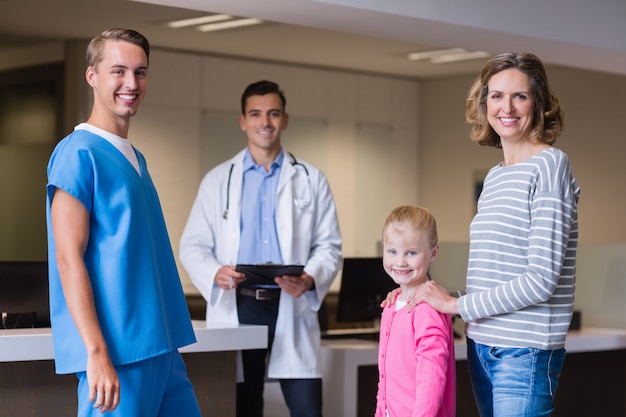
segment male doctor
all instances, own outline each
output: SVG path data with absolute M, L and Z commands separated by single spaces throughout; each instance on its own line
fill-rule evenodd
M 267 377 L 279 380 L 282 392 L 292 417 L 322 417 L 322 386 L 320 360 L 320 333 L 317 312 L 341 265 L 341 240 L 333 197 L 325 176 L 319 170 L 284 150 L 281 145 L 281 134 L 288 124 L 285 96 L 277 84 L 269 81 L 260 81 L 247 86 L 241 98 L 240 128 L 247 134 L 247 147 L 232 158 L 211 170 L 202 181 L 181 239 L 180 258 L 192 281 L 207 301 L 206 321 L 209 326 L 216 325 L 259 324 L 268 326 L 268 349 L 242 351 L 243 381 L 237 384 L 237 417 L 263 417 L 263 390 L 267 364 Z M 236 264 L 268 263 L 305 266 L 301 275 L 284 275 L 264 279 L 237 271 Z

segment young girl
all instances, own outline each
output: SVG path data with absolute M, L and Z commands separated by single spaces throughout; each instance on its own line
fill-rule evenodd
M 395 303 L 386 305 L 382 313 L 378 362 L 379 376 L 376 417 L 414 417 L 418 416 L 446 417 L 455 416 L 456 381 L 453 330 L 450 316 L 438 312 L 426 303 L 419 304 L 409 313 L 405 307 L 407 298 L 424 283 L 429 280 L 429 267 L 437 256 L 439 249 L 435 218 L 428 209 L 411 206 L 402 206 L 393 210 L 386 220 L 383 229 L 383 265 L 386 272 L 401 288 Z

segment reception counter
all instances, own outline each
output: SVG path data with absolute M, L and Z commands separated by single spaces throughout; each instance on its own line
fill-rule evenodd
M 556 410 L 553 416 L 614 416 L 625 417 L 626 411 L 626 331 L 622 330 L 591 328 L 585 328 L 579 331 L 571 331 L 566 338 L 567 355 L 556 397 Z M 377 368 L 378 343 L 374 341 L 351 339 L 329 339 L 322 342 L 322 357 L 324 381 L 324 416 L 329 417 L 370 417 L 374 414 L 378 375 Z M 475 406 L 467 369 L 465 340 L 460 339 L 455 342 L 455 354 L 457 362 L 457 417 L 479 417 Z M 271 415 L 278 417 L 284 415 L 277 411 Z M 270 400 L 270 404 L 279 402 Z
M 59 417 L 76 415 L 76 375 L 56 375 L 54 371 L 54 354 L 51 329 L 46 329 L 28 329 L 0 330 L 0 405 L 3 416 Z M 256 326 L 242 325 L 231 328 L 207 328 L 204 321 L 193 320 L 193 326 L 198 342 L 180 349 L 187 366 L 189 377 L 195 388 L 199 403 L 204 415 L 235 416 L 235 377 L 236 351 L 241 350 L 263 348 L 267 346 L 267 326 Z

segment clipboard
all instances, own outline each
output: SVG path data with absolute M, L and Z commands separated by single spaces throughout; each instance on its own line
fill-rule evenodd
M 246 282 L 257 281 L 261 280 L 265 283 L 269 282 L 274 283 L 274 279 L 276 276 L 287 275 L 299 276 L 303 273 L 304 265 L 286 265 L 270 263 L 264 263 L 262 264 L 236 264 L 235 271 L 246 273 Z

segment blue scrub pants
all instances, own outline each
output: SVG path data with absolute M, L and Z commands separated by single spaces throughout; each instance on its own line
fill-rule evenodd
M 79 380 L 78 387 L 78 417 L 96 416 L 119 417 L 202 417 L 193 387 L 188 378 L 185 364 L 179 352 L 174 351 L 135 363 L 116 367 L 121 389 L 120 394 L 120 403 L 114 411 L 102 414 L 99 409 L 93 409 L 93 403 L 89 401 L 89 389 L 85 371 L 77 374 Z
M 268 354 L 268 349 L 242 350 L 242 357 L 244 377 L 244 382 L 237 384 L 237 417 L 263 417 L 263 408 L 264 404 L 263 395 L 266 371 L 266 362 Z M 320 377 L 312 379 L 279 379 L 282 392 L 291 417 L 322 417 L 322 381 Z M 275 332 L 278 311 L 279 299 L 271 300 L 258 300 L 238 294 L 238 311 L 240 323 L 251 324 L 267 325 L 269 330 L 268 337 L 268 347 L 272 345 Z
M 467 338 L 467 349 L 469 373 L 476 401 L 481 417 L 529 417 L 550 416 L 554 409 L 554 398 L 566 354 L 565 349 L 549 350 L 544 350 L 533 348 L 502 348 L 483 345 Z

